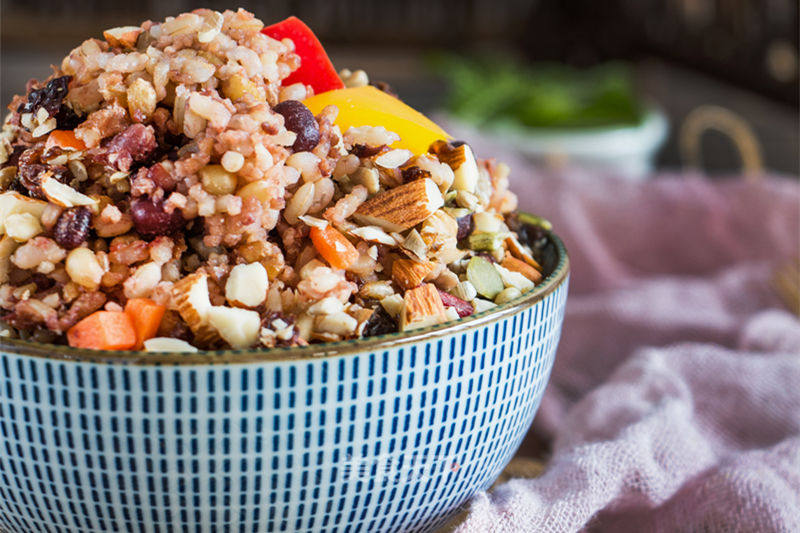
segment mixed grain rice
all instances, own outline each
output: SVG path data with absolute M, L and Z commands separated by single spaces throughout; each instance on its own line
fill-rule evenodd
M 187 340 L 198 348 L 297 345 L 374 335 L 452 320 L 514 299 L 542 278 L 530 248 L 513 234 L 516 198 L 508 189 L 508 166 L 474 157 L 466 145 L 442 141 L 422 156 L 389 147 L 400 137 L 382 126 L 352 128 L 342 133 L 335 123 L 338 110 L 330 105 L 315 117 L 316 139 L 300 138 L 289 126 L 298 101 L 314 94 L 311 86 L 280 84 L 300 63 L 290 40 L 277 41 L 261 33 L 263 23 L 244 10 L 219 12 L 201 9 L 159 22 L 108 30 L 104 40 L 90 39 L 75 48 L 45 82 L 30 81 L 25 95 L 14 98 L 0 138 L 0 318 L 10 327 L 5 333 L 44 342 L 65 342 L 65 331 L 99 309 L 120 310 L 129 298 L 149 298 L 168 307 L 157 337 Z M 368 202 L 417 183 L 439 204 L 410 227 L 375 221 L 358 210 Z M 331 267 L 309 241 L 309 228 L 331 225 L 348 237 L 359 256 L 346 270 Z M 47 136 L 55 129 L 71 131 L 87 147 L 76 151 L 49 145 Z M 477 290 L 469 268 L 493 267 L 502 284 Z M 370 83 L 363 71 L 341 73 L 348 87 Z M 179 349 L 186 344 L 149 341 L 147 349 Z M 247 333 L 229 331 L 231 321 L 247 325 Z

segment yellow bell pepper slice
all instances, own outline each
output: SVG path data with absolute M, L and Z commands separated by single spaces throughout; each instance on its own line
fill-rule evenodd
M 381 126 L 399 135 L 400 140 L 392 144 L 392 148 L 405 148 L 416 154 L 426 153 L 431 143 L 441 139 L 448 140 L 452 138 L 444 130 L 422 114 L 401 101 L 372 86 L 365 86 L 328 91 L 306 99 L 302 102 L 316 115 L 329 105 L 337 105 L 339 112 L 336 123 L 344 134 L 350 127 L 371 126 Z

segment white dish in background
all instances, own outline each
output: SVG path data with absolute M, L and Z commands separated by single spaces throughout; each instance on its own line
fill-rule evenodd
M 508 124 L 481 129 L 482 132 L 515 149 L 529 158 L 548 166 L 560 167 L 570 165 L 590 167 L 633 179 L 644 179 L 652 172 L 656 155 L 666 139 L 669 128 L 667 117 L 658 108 L 650 108 L 641 124 L 636 126 L 587 129 L 560 129 L 526 128 Z

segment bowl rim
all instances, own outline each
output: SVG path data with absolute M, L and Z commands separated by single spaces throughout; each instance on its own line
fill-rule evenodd
M 302 347 L 279 347 L 261 350 L 256 349 L 236 350 L 201 350 L 197 352 L 162 352 L 91 350 L 60 345 L 7 338 L 0 340 L 0 352 L 63 361 L 133 365 L 138 366 L 193 366 L 291 361 L 328 358 L 370 350 L 379 350 L 412 344 L 424 340 L 438 338 L 493 323 L 530 307 L 555 291 L 568 277 L 570 265 L 566 249 L 560 238 L 549 230 L 548 235 L 555 245 L 558 256 L 558 262 L 552 273 L 531 291 L 495 308 L 459 320 L 404 332 L 398 332 L 371 337 L 307 345 Z

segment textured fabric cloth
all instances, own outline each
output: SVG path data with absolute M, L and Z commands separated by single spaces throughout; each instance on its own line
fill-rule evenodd
M 793 179 L 767 178 L 753 185 L 738 179 L 711 181 L 695 176 L 664 176 L 637 184 L 575 170 L 546 176 L 513 155 L 456 131 L 459 136 L 469 138 L 478 154 L 497 154 L 512 164 L 512 186 L 519 193 L 521 208 L 547 217 L 564 240 L 572 260 L 572 278 L 562 338 L 548 389 L 532 430 L 553 444 L 553 455 L 544 474 L 537 479 L 516 479 L 474 499 L 457 533 L 561 531 L 706 531 L 781 532 L 800 531 L 800 321 L 785 310 L 769 283 L 774 269 L 797 254 L 800 246 L 800 185 Z

